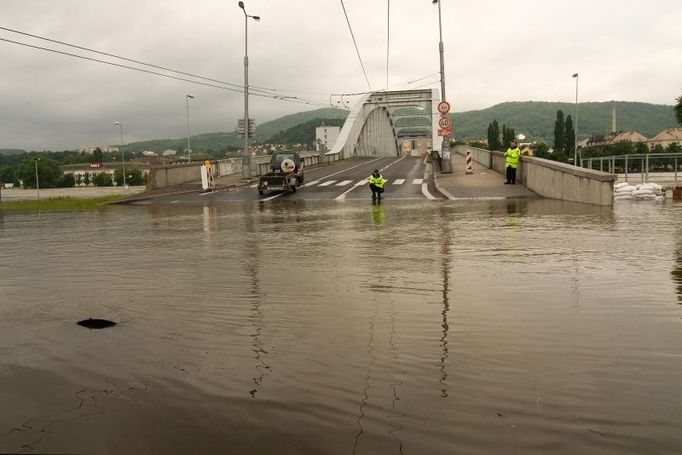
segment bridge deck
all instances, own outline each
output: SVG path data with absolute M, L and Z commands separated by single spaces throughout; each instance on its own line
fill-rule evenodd
M 443 174 L 436 171 L 434 177 L 437 188 L 450 199 L 460 200 L 480 199 L 536 198 L 541 197 L 518 182 L 514 185 L 504 185 L 505 177 L 499 173 L 474 162 L 472 175 L 465 175 L 465 157 L 456 153 L 452 153 L 452 174 Z

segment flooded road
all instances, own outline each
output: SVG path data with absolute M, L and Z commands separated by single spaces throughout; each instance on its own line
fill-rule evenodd
M 682 392 L 682 204 L 626 203 L 607 208 L 547 200 L 471 203 L 390 201 L 379 207 L 359 202 L 283 200 L 279 203 L 241 202 L 200 206 L 187 204 L 111 207 L 95 212 L 0 214 L 0 452 L 50 453 L 427 454 L 474 453 L 679 453 L 682 448 Z M 86 318 L 110 319 L 119 325 L 98 331 L 75 324 Z

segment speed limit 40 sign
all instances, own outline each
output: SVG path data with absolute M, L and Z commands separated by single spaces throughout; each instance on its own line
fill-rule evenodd
M 451 126 L 451 119 L 447 116 L 443 116 L 441 117 L 440 118 L 438 124 L 440 128 L 445 129 L 450 128 Z

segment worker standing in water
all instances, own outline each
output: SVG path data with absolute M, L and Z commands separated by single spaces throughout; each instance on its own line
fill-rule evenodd
M 386 181 L 379 171 L 378 169 L 374 169 L 373 173 L 369 178 L 369 185 L 372 192 L 372 199 L 373 201 L 377 200 L 381 200 L 381 195 L 384 191 L 384 185 Z
M 512 140 L 510 146 L 505 153 L 506 180 L 505 184 L 516 184 L 516 174 L 520 158 L 521 153 L 519 148 L 518 148 L 515 140 Z

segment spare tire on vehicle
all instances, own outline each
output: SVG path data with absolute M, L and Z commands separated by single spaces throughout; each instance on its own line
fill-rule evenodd
M 289 158 L 285 158 L 281 163 L 280 167 L 283 172 L 287 173 L 294 172 L 296 166 L 294 161 Z

